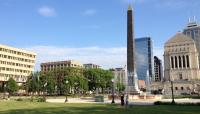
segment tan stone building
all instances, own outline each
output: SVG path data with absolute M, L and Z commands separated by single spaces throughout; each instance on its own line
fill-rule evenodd
M 170 81 L 173 81 L 174 85 L 175 94 L 187 93 L 191 93 L 193 90 L 194 92 L 195 84 L 198 84 L 198 80 L 200 80 L 198 56 L 198 52 L 194 41 L 192 38 L 188 37 L 181 33 L 177 33 L 177 34 L 165 43 L 164 52 L 164 80 L 163 87 L 166 94 L 171 92 L 171 86 Z
M 115 69 L 110 69 L 110 72 L 111 70 L 114 76 L 114 82 L 115 84 L 120 83 L 125 85 L 126 83 L 125 78 L 126 74 L 125 73 L 125 69 L 121 68 L 113 68 Z
M 198 54 L 195 43 L 193 39 L 186 36 L 181 33 L 178 33 L 168 41 L 165 44 L 164 60 L 165 68 L 165 72 L 164 70 L 165 76 L 165 81 L 170 81 L 187 80 L 195 80 L 200 79 L 199 72 L 198 58 Z
M 83 64 L 78 61 L 70 60 L 66 61 L 61 61 L 51 62 L 41 63 L 41 71 L 45 71 L 43 72 L 47 71 L 51 71 L 57 69 L 62 69 L 68 67 L 73 67 L 82 68 L 83 66 Z
M 84 68 L 87 69 L 98 69 L 102 67 L 100 66 L 95 64 L 89 63 L 87 64 L 83 64 Z
M 0 44 L 0 80 L 1 86 L 5 84 L 3 83 L 6 82 L 9 78 L 13 78 L 14 79 L 19 83 L 21 83 L 26 82 L 27 78 L 34 70 L 35 63 L 36 57 L 36 53 L 25 50 L 12 47 L 3 45 Z

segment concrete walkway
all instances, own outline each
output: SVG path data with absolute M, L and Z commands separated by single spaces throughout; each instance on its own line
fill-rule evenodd
M 104 102 L 95 102 L 94 99 L 90 98 L 68 98 L 68 102 L 66 103 L 90 103 L 105 104 L 111 104 L 111 100 L 106 99 L 105 97 Z M 155 100 L 132 100 L 134 101 L 129 101 L 129 104 L 134 105 L 154 105 Z M 200 103 L 200 99 L 175 99 L 175 102 L 178 103 Z M 65 99 L 61 98 L 63 99 L 56 98 L 58 99 L 47 99 L 47 102 L 52 103 L 65 103 Z M 170 102 L 173 100 L 169 99 L 163 99 L 159 101 L 166 102 Z M 120 104 L 120 100 L 115 100 L 116 105 L 117 104 Z

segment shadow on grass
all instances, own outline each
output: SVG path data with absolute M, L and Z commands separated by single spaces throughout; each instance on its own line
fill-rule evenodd
M 114 105 L 103 105 L 105 106 L 100 106 L 84 107 L 72 107 L 68 106 L 64 107 L 65 106 L 60 107 L 48 108 L 41 108 L 25 109 L 16 109 L 4 111 L 0 111 L 0 114 L 122 114 L 127 112 L 127 114 L 130 114 L 130 110 L 127 110 L 127 111 L 122 107 Z
M 84 105 L 79 107 L 80 106 L 70 106 L 70 104 L 67 104 L 69 105 L 58 107 L 54 107 L 38 108 L 40 107 L 29 109 L 15 109 L 4 111 L 0 111 L 0 114 L 199 114 L 200 110 L 199 107 L 195 106 L 194 107 L 190 106 L 168 106 L 132 106 L 128 108 L 122 107 L 118 105 L 109 105 L 87 106 L 85 107 Z M 77 105 L 79 105 L 78 103 Z

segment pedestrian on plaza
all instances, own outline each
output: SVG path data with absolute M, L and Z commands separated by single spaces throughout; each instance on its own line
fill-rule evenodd
M 122 94 L 121 97 L 121 106 L 124 106 L 124 94 Z
M 129 103 L 128 100 L 128 93 L 126 96 L 126 105 L 127 107 Z

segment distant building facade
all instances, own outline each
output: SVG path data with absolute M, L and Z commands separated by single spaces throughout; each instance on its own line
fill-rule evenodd
M 163 77 L 163 72 L 162 61 L 156 56 L 154 56 L 154 73 L 155 71 L 154 78 L 155 76 L 154 81 L 158 82 L 162 81 Z
M 199 72 L 198 52 L 196 47 L 195 42 L 192 38 L 188 37 L 185 35 L 181 33 L 177 33 L 177 34 L 165 43 L 164 56 L 164 81 L 163 86 L 165 94 L 170 94 L 171 92 L 170 86 L 171 87 L 170 81 L 173 81 L 174 85 L 174 90 L 176 95 L 177 94 L 190 93 L 195 90 L 195 86 L 199 84 L 200 77 Z
M 153 65 L 154 67 L 153 60 L 154 62 L 153 55 L 153 46 L 152 41 L 150 37 L 145 37 L 143 38 L 138 38 L 135 40 L 136 48 L 136 69 L 138 77 L 138 80 L 144 80 L 146 83 L 146 79 L 151 79 L 149 80 L 153 79 L 154 75 L 154 69 Z M 149 73 L 149 78 L 147 78 L 147 70 Z
M 90 63 L 88 64 L 83 64 L 84 68 L 87 69 L 96 69 L 100 68 L 100 66 L 95 64 Z
M 6 81 L 8 81 L 9 78 L 13 78 L 16 82 L 20 84 L 26 82 L 31 73 L 33 73 L 35 64 L 36 57 L 36 53 L 29 51 L 12 47 L 4 45 L 0 45 L 0 86 L 3 87 Z
M 126 79 L 126 74 L 124 73 L 126 73 L 124 68 L 112 68 L 114 69 L 110 69 L 110 72 L 111 70 L 114 76 L 114 82 L 115 84 L 120 83 L 125 85 L 126 84 L 126 80 L 125 77 Z
M 56 69 L 63 69 L 69 67 L 83 68 L 83 64 L 78 61 L 70 60 L 66 61 L 59 61 L 51 62 L 41 63 L 40 67 L 41 65 L 41 71 L 43 72 L 52 71 Z
M 199 55 L 200 55 L 200 25 L 196 22 L 195 18 L 194 21 L 189 21 L 188 25 L 186 27 L 183 31 L 184 34 L 189 37 L 193 39 L 195 42 Z M 200 57 L 199 59 L 199 66 L 200 64 Z

